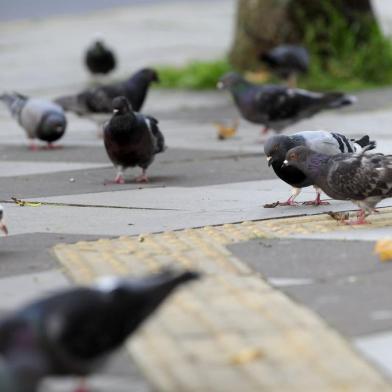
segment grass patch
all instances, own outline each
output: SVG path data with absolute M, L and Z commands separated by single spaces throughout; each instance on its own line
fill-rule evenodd
M 325 91 L 338 90 L 349 91 L 392 85 L 392 42 L 383 36 L 378 26 L 372 18 L 361 17 L 357 22 L 351 24 L 328 2 L 323 2 L 325 7 L 319 18 L 315 18 L 311 23 L 306 23 L 306 27 L 303 32 L 304 44 L 311 53 L 311 64 L 309 73 L 305 76 L 301 77 L 299 83 L 300 87 L 318 91 Z M 232 69 L 226 58 L 210 61 L 193 61 L 183 67 L 163 66 L 157 66 L 161 81 L 160 87 L 167 88 L 192 89 L 197 90 L 214 89 L 220 77 Z M 301 14 L 296 16 L 301 19 Z M 276 82 L 272 78 L 270 82 Z
M 197 90 L 208 89 L 212 89 L 216 87 L 217 82 L 222 75 L 231 70 L 231 68 L 227 60 L 223 59 L 208 61 L 193 61 L 186 65 L 181 67 L 165 66 L 160 66 L 156 67 L 160 80 L 159 87 L 166 88 L 195 89 Z

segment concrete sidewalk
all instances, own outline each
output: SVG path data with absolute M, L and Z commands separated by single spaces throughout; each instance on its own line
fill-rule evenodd
M 135 172 L 127 172 L 127 182 L 124 186 L 103 185 L 114 173 L 94 124 L 71 115 L 63 150 L 30 152 L 23 133 L 4 109 L 0 107 L 0 199 L 4 201 L 10 236 L 0 238 L 0 310 L 9 310 L 39 294 L 73 283 L 88 283 L 101 273 L 138 275 L 168 264 L 200 269 L 207 276 L 203 282 L 175 297 L 118 356 L 107 370 L 90 381 L 97 391 L 161 391 L 297 390 L 391 390 L 392 359 L 385 351 L 392 352 L 392 312 L 389 264 L 381 264 L 372 253 L 374 241 L 391 234 L 391 200 L 383 201 L 381 214 L 371 218 L 371 224 L 360 228 L 341 226 L 322 212 L 353 209 L 353 204 L 335 201 L 324 207 L 263 208 L 264 204 L 287 198 L 290 188 L 278 180 L 267 166 L 263 155 L 257 127 L 243 122 L 236 138 L 218 142 L 213 122 L 234 118 L 236 113 L 228 96 L 217 92 L 163 91 L 155 88 L 148 98 L 145 110 L 159 119 L 169 147 L 151 166 L 149 185 L 134 183 Z M 30 94 L 52 97 L 79 90 L 91 82 L 81 66 L 81 54 L 94 31 L 102 31 L 117 50 L 121 62 L 114 78 L 124 77 L 141 66 L 169 63 L 182 64 L 194 58 L 220 58 L 230 44 L 235 1 L 203 2 L 202 8 L 183 2 L 123 8 L 83 16 L 0 24 L 0 86 Z M 386 89 L 359 94 L 359 105 L 340 112 L 329 112 L 298 124 L 289 132 L 322 128 L 341 132 L 354 137 L 368 132 L 382 152 L 392 152 L 392 90 Z M 56 380 L 46 386 L 49 391 L 69 390 L 72 380 L 61 383 Z M 11 197 L 32 201 L 36 206 L 18 206 L 10 201 Z M 302 201 L 313 197 L 312 189 L 304 189 Z M 142 370 L 137 370 L 128 359 L 128 351 Z

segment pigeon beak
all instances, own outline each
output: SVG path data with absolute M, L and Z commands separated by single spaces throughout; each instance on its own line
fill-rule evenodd
M 119 112 L 119 109 L 114 109 L 113 112 L 115 114 Z
M 8 234 L 8 230 L 6 225 L 5 224 L 3 220 L 1 220 L 0 223 L 0 230 L 4 232 L 5 236 L 6 235 Z
M 289 164 L 288 160 L 284 160 L 282 166 L 282 167 L 286 167 L 290 165 Z
M 273 163 L 272 158 L 273 157 L 269 156 L 265 159 L 267 159 L 268 166 L 270 167 L 272 163 Z
M 224 83 L 221 81 L 218 82 L 216 87 L 221 90 L 222 89 L 224 88 Z

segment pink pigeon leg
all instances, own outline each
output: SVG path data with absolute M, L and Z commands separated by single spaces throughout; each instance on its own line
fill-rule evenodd
M 307 201 L 302 203 L 305 205 L 312 205 L 316 206 L 325 205 L 329 205 L 330 203 L 326 201 L 322 201 L 321 198 L 321 192 L 319 188 L 315 187 L 316 193 L 316 199 L 312 201 Z
M 34 140 L 32 140 L 29 145 L 29 150 L 32 151 L 38 151 L 38 149 L 39 149 Z
M 81 378 L 78 386 L 75 390 L 74 392 L 90 392 L 90 391 L 87 387 L 86 382 L 84 378 Z
M 136 177 L 136 182 L 145 183 L 149 182 L 149 180 L 146 174 L 146 170 L 144 169 L 142 169 L 142 174 L 140 176 Z
M 265 126 L 261 129 L 261 135 L 266 135 L 269 131 L 270 130 L 269 127 Z
M 296 201 L 295 203 L 295 198 L 300 194 L 301 190 L 300 188 L 293 188 L 292 190 L 292 194 L 286 202 L 278 202 L 278 206 L 297 206 L 299 205 Z
M 118 170 L 117 174 L 114 181 L 115 184 L 124 184 L 125 182 L 123 171 L 123 169 L 121 166 Z
M 357 216 L 357 220 L 353 221 L 348 220 L 344 221 L 344 224 L 351 225 L 361 225 L 370 223 L 366 221 L 366 213 L 364 209 L 362 209 L 358 212 Z
M 46 149 L 50 150 L 61 149 L 64 147 L 60 145 L 54 145 L 54 144 L 49 142 L 46 147 Z

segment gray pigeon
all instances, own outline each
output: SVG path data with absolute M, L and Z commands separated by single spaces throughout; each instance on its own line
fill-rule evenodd
M 382 199 L 392 197 L 392 155 L 385 155 L 380 153 L 374 154 L 364 154 L 372 146 L 369 146 L 363 149 L 361 153 L 348 153 L 331 156 L 315 152 L 306 147 L 296 147 L 288 151 L 284 162 L 284 166 L 297 168 L 310 178 L 313 183 L 320 188 L 329 196 L 334 199 L 341 200 L 350 200 L 360 207 L 357 221 L 349 223 L 358 224 L 366 223 L 365 217 L 370 213 L 375 212 L 375 207 Z
M 8 108 L 11 114 L 18 122 L 21 127 L 25 129 L 28 138 L 32 140 L 30 147 L 33 150 L 38 149 L 32 139 L 38 139 L 48 143 L 48 148 L 53 148 L 52 143 L 61 138 L 65 133 L 67 122 L 63 109 L 58 105 L 48 100 L 36 98 L 30 98 L 24 95 L 17 93 L 5 93 L 0 96 L 0 101 L 4 102 Z
M 233 96 L 234 102 L 242 116 L 247 120 L 253 123 L 264 125 L 263 134 L 272 129 L 278 132 L 291 125 L 299 121 L 310 117 L 323 110 L 340 108 L 351 104 L 355 101 L 355 97 L 338 92 L 324 93 L 311 92 L 303 89 L 294 89 L 276 85 L 255 85 L 247 81 L 240 75 L 234 72 L 230 72 L 222 77 L 218 83 L 217 87 L 221 89 L 228 89 Z
M 269 167 L 271 166 L 278 177 L 293 187 L 292 196 L 285 202 L 274 203 L 274 205 L 296 205 L 295 199 L 300 193 L 302 188 L 315 184 L 305 174 L 295 167 L 281 167 L 288 151 L 293 148 L 299 146 L 305 146 L 316 152 L 332 156 L 338 154 L 345 153 L 360 152 L 365 146 L 369 149 L 374 149 L 376 145 L 375 141 L 370 141 L 369 136 L 364 136 L 358 140 L 350 139 L 341 134 L 332 132 L 322 131 L 307 131 L 289 135 L 277 135 L 269 137 L 264 146 L 264 151 L 266 155 Z M 316 205 L 329 204 L 320 200 L 320 189 L 315 186 L 316 194 L 316 200 L 303 203 L 310 205 Z
M 279 45 L 271 50 L 260 55 L 260 60 L 266 63 L 272 71 L 282 78 L 288 81 L 288 83 L 291 87 L 295 87 L 297 83 L 296 84 L 297 75 L 303 73 L 308 73 L 310 59 L 308 51 L 304 47 L 296 45 Z
M 112 102 L 115 97 L 124 96 L 128 99 L 134 111 L 140 111 L 147 96 L 151 83 L 159 81 L 158 75 L 156 71 L 149 68 L 145 68 L 135 73 L 128 79 L 124 81 L 100 86 L 85 90 L 75 95 L 59 97 L 55 101 L 66 111 L 71 111 L 81 116 L 88 116 L 99 113 L 112 113 Z
M 3 206 L 0 205 L 0 230 L 4 232 L 4 234 L 8 234 L 8 229 L 5 223 L 4 218 L 4 210 Z
M 0 321 L 0 388 L 4 385 L 12 386 L 12 389 L 0 389 L 3 392 L 35 392 L 43 378 L 49 376 L 78 376 L 83 377 L 98 370 L 116 349 L 120 348 L 124 341 L 137 330 L 178 287 L 200 277 L 197 273 L 191 271 L 179 272 L 169 270 L 151 276 L 134 280 L 122 278 L 103 278 L 96 287 L 78 287 L 63 290 L 27 305 Z
M 118 97 L 113 100 L 112 108 L 114 113 L 112 117 L 104 127 L 104 142 L 107 153 L 114 165 L 119 169 L 114 183 L 122 184 L 125 182 L 123 172 L 126 168 L 138 166 L 142 168 L 142 174 L 136 180 L 139 182 L 147 182 L 146 170 L 154 160 L 155 155 L 165 150 L 164 137 L 158 127 L 158 121 L 152 117 L 133 112 L 130 107 L 129 103 L 125 97 Z

